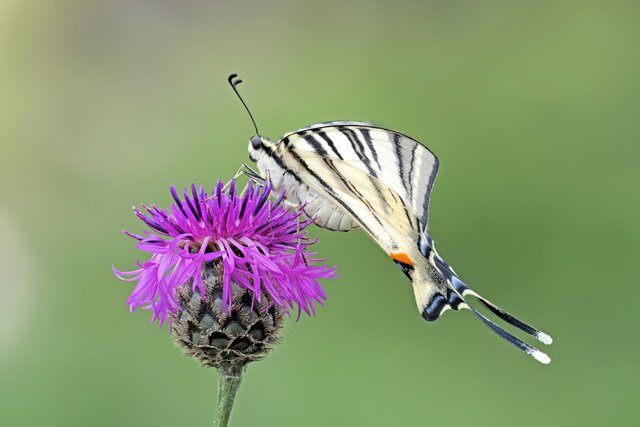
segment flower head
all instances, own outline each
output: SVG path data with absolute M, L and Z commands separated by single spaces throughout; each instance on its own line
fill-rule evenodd
M 301 210 L 292 211 L 284 207 L 282 195 L 276 200 L 270 199 L 271 185 L 255 186 L 249 183 L 243 195 L 237 195 L 233 180 L 227 192 L 220 180 L 210 195 L 192 184 L 190 194 L 185 188 L 182 199 L 171 186 L 174 202 L 168 210 L 143 205 L 144 213 L 134 207 L 134 213 L 151 229 L 140 235 L 124 232 L 138 241 L 137 246 L 140 250 L 150 253 L 152 257 L 143 263 L 137 262 L 138 269 L 131 271 L 112 270 L 122 280 L 138 282 L 128 301 L 131 311 L 139 307 L 153 311 L 152 321 L 158 319 L 162 324 L 170 313 L 174 313 L 181 308 L 176 293 L 178 286 L 189 283 L 193 292 L 205 293 L 205 285 L 202 278 L 203 266 L 208 263 L 222 263 L 222 310 L 230 310 L 233 299 L 233 284 L 250 291 L 254 300 L 260 302 L 263 293 L 286 312 L 297 306 L 299 316 L 302 311 L 315 314 L 315 303 L 322 303 L 326 296 L 317 279 L 335 277 L 335 268 L 317 265 L 321 260 L 312 257 L 316 254 L 307 252 L 309 246 L 316 242 L 309 238 L 304 230 L 312 221 L 300 219 Z

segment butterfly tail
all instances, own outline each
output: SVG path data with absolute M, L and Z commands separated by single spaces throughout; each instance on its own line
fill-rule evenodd
M 448 288 L 446 292 L 441 292 L 442 296 L 434 296 L 434 300 L 446 303 L 449 307 L 454 309 L 467 308 L 490 329 L 499 336 L 543 364 L 551 363 L 548 355 L 511 334 L 478 311 L 468 303 L 471 298 L 476 299 L 490 311 L 505 322 L 530 335 L 547 346 L 553 342 L 552 338 L 547 334 L 524 322 L 502 309 L 474 291 L 457 277 L 453 269 L 433 250 L 433 243 L 430 242 L 429 250 L 422 252 L 435 267 L 446 282 Z M 446 307 L 439 312 L 444 312 Z

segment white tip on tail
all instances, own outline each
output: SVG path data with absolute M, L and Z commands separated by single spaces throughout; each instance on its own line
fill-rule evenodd
M 539 362 L 546 365 L 550 363 L 551 361 L 550 357 L 546 354 L 536 349 L 533 349 L 533 351 L 527 351 L 531 356 Z
M 553 343 L 553 339 L 550 336 L 543 332 L 537 332 L 535 337 L 541 342 L 546 345 L 549 345 Z

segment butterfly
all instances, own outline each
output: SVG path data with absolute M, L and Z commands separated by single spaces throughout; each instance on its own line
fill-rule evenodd
M 261 181 L 268 180 L 276 191 L 281 191 L 290 204 L 298 206 L 320 227 L 337 231 L 348 231 L 360 227 L 377 243 L 411 280 L 418 310 L 426 321 L 435 321 L 447 310 L 468 309 L 496 334 L 543 364 L 551 362 L 548 355 L 511 334 L 474 308 L 468 301 L 475 299 L 500 319 L 532 336 L 547 346 L 553 342 L 550 336 L 516 318 L 474 291 L 460 279 L 453 269 L 438 253 L 427 229 L 430 197 L 439 167 L 439 161 L 435 154 L 416 140 L 402 133 L 363 122 L 349 121 L 334 121 L 314 124 L 286 134 L 275 143 L 260 135 L 252 115 L 236 88 L 242 81 L 233 73 L 228 80 L 249 114 L 256 130 L 248 145 L 249 158 L 257 164 L 257 172 L 245 165 L 244 171 L 250 178 Z

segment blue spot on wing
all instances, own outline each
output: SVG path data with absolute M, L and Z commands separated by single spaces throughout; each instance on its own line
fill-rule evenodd
M 443 295 L 439 294 L 435 294 L 431 299 L 422 313 L 423 318 L 428 321 L 433 321 L 438 319 L 443 309 L 447 304 L 447 299 Z

